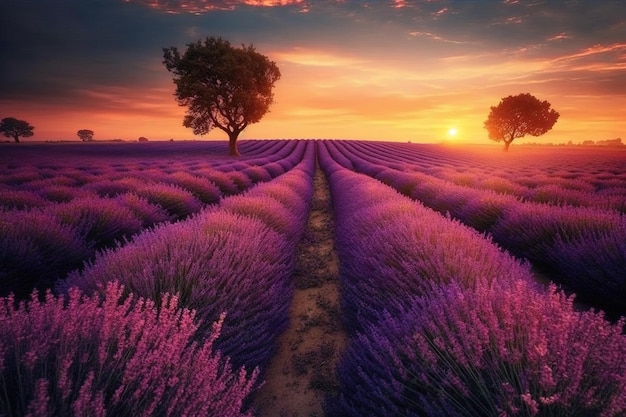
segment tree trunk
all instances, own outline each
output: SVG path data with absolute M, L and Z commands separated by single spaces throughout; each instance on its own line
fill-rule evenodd
M 241 155 L 240 154 L 237 147 L 237 140 L 239 133 L 240 132 L 230 132 L 229 135 L 229 156 L 239 157 Z
M 13 136 L 16 143 L 19 143 L 19 136 L 18 134 L 14 134 Z
M 506 141 L 505 139 L 504 144 L 504 151 L 507 152 L 508 152 L 510 144 L 511 144 L 512 140 L 510 141 Z

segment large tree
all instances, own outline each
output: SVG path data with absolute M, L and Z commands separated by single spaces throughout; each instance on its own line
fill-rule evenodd
M 490 139 L 497 142 L 504 141 L 504 150 L 507 151 L 511 143 L 514 139 L 522 137 L 526 135 L 539 136 L 544 134 L 551 129 L 561 115 L 553 109 L 548 101 L 541 101 L 529 93 L 524 93 L 514 96 L 509 96 L 502 99 L 498 106 L 492 107 L 484 126 L 488 130 Z
M 80 129 L 82 130 L 78 130 L 77 134 L 79 138 L 83 141 L 92 141 L 94 136 L 94 132 L 92 130 L 86 129 Z
M 34 135 L 33 130 L 35 128 L 25 121 L 16 119 L 12 117 L 8 117 L 1 120 L 0 123 L 0 133 L 7 137 L 14 139 L 16 143 L 19 143 L 19 137 L 30 137 Z
M 175 95 L 179 104 L 188 108 L 182 125 L 193 129 L 194 134 L 202 135 L 208 133 L 212 128 L 216 127 L 226 132 L 229 138 L 229 154 L 238 157 L 237 140 L 240 133 L 250 124 L 258 122 L 268 111 L 273 101 L 273 87 L 281 75 L 277 65 L 265 56 L 257 52 L 253 46 L 234 47 L 227 41 L 220 38 L 209 37 L 202 41 L 187 44 L 187 49 L 182 56 L 176 47 L 163 48 L 164 64 L 168 71 L 172 73 L 176 87 Z

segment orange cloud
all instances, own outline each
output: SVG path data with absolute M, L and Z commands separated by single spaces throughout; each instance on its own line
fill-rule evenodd
M 296 5 L 301 5 L 306 2 L 303 0 L 243 0 L 242 3 L 248 5 L 254 6 L 269 7 L 281 6 Z
M 394 0 L 393 5 L 394 8 L 402 8 L 406 6 L 406 1 L 404 0 Z
M 560 65 L 573 67 L 573 69 L 580 70 L 580 69 L 601 71 L 614 70 L 621 70 L 626 69 L 626 62 L 623 61 L 626 54 L 626 43 L 615 43 L 608 45 L 597 44 L 574 53 L 554 59 L 551 63 Z M 585 64 L 584 60 L 591 57 L 596 59 L 592 62 Z M 600 59 L 602 57 L 606 58 L 604 60 Z M 575 65 L 576 62 L 581 64 Z
M 359 67 L 367 63 L 361 59 L 352 58 L 326 51 L 296 47 L 289 50 L 276 52 L 271 55 L 278 61 L 305 66 L 322 67 Z
M 233 10 L 242 5 L 260 7 L 298 6 L 306 10 L 308 7 L 305 0 L 123 0 L 129 2 L 133 1 L 163 12 L 170 13 L 187 13 L 200 14 L 217 10 Z

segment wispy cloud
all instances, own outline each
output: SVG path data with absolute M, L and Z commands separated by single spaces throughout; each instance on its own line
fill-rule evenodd
M 359 67 L 367 63 L 362 59 L 354 58 L 341 54 L 318 50 L 314 50 L 296 47 L 289 50 L 273 52 L 272 57 L 279 61 L 305 66 L 322 67 Z
M 548 37 L 546 40 L 550 42 L 555 41 L 559 41 L 572 38 L 572 36 L 564 32 L 562 32 L 555 35 Z
M 601 71 L 626 69 L 626 43 L 615 43 L 607 45 L 596 44 L 573 53 L 561 56 L 553 60 L 551 64 L 557 64 L 562 66 L 566 65 L 577 70 L 584 69 Z
M 297 6 L 304 10 L 308 10 L 308 2 L 304 0 L 212 0 L 123 0 L 128 3 L 133 2 L 139 3 L 154 9 L 169 13 L 187 13 L 200 14 L 220 10 L 234 10 L 238 7 L 243 6 L 266 7 Z
M 442 42 L 446 43 L 459 44 L 467 44 L 471 42 L 449 39 L 431 32 L 413 31 L 409 32 L 409 36 L 414 37 L 420 37 Z

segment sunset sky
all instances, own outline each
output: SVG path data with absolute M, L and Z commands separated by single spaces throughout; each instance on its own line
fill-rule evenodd
M 79 140 L 76 133 L 79 129 L 95 130 L 95 139 L 193 139 L 192 131 L 181 126 L 185 109 L 176 104 L 172 79 L 162 63 L 162 48 L 175 46 L 184 51 L 186 43 L 218 35 L 236 45 L 253 43 L 257 50 L 276 62 L 282 73 L 275 90 L 275 103 L 264 119 L 244 131 L 240 139 L 293 138 L 371 139 L 422 142 L 449 141 L 491 143 L 483 126 L 490 109 L 505 96 L 528 92 L 549 103 L 562 115 L 551 132 L 539 138 L 530 137 L 524 142 L 576 142 L 626 137 L 626 2 L 621 0 L 557 1 L 527 0 L 478 1 L 428 0 L 364 1 L 340 0 L 218 0 L 1 0 L 0 5 L 0 118 L 11 117 L 26 120 L 35 126 L 35 136 L 24 141 L 63 139 Z M 216 129 L 202 139 L 226 139 L 226 134 Z

